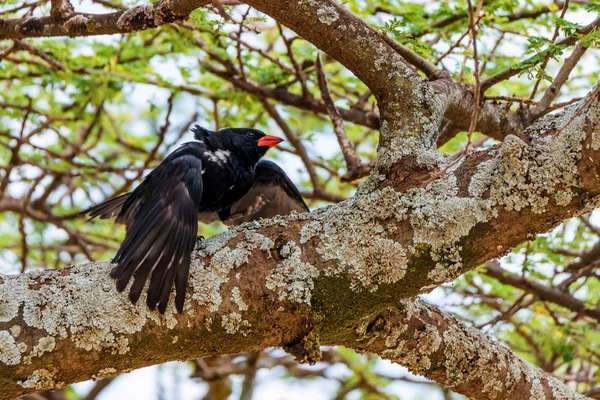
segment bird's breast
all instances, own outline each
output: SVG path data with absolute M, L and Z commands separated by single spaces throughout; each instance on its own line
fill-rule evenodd
M 255 170 L 242 167 L 229 157 L 226 162 L 220 157 L 221 162 L 214 161 L 205 163 L 202 173 L 203 187 L 203 193 L 199 211 L 218 211 L 230 206 L 246 194 L 252 185 Z

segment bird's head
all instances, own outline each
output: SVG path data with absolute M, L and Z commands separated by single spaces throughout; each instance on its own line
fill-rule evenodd
M 253 163 L 257 163 L 260 159 L 271 148 L 282 142 L 282 138 L 266 134 L 260 130 L 248 128 L 224 128 L 217 132 L 211 131 L 200 127 L 196 125 L 193 130 L 196 138 L 208 145 L 230 151 L 241 157 L 249 160 Z

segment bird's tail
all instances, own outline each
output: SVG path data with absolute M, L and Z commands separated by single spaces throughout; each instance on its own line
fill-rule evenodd
M 99 204 L 80 212 L 79 215 L 84 215 L 89 214 L 89 218 L 86 222 L 98 217 L 101 219 L 106 219 L 118 217 L 121 212 L 123 205 L 129 197 L 130 193 L 124 194 Z

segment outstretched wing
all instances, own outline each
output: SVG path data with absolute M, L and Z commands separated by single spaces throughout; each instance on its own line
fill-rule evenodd
M 172 153 L 133 191 L 86 210 L 92 217 L 109 218 L 118 212 L 117 221 L 126 223 L 127 229 L 126 237 L 113 260 L 117 264 L 110 274 L 116 281 L 118 291 L 123 291 L 133 276 L 133 282 L 128 296 L 133 303 L 137 302 L 149 276 L 150 280 L 147 298 L 147 304 L 150 309 L 158 308 L 161 313 L 165 312 L 173 283 L 175 283 L 176 295 L 175 303 L 178 311 L 182 313 L 187 285 L 190 258 L 197 236 L 197 211 L 202 195 L 202 163 L 200 157 L 203 148 L 195 143 L 187 143 Z
M 260 218 L 269 218 L 280 215 L 289 215 L 292 211 L 303 212 L 307 212 L 309 209 L 298 190 L 282 169 L 273 162 L 262 160 L 256 165 L 254 182 L 250 190 L 239 200 L 230 207 L 220 212 L 219 216 L 223 222 L 229 226 L 256 220 Z

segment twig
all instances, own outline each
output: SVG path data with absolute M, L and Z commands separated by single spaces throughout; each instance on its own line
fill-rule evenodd
M 534 98 L 537 91 L 542 78 L 541 74 L 535 82 L 534 87 L 531 94 L 529 98 L 532 99 Z M 541 70 L 544 71 L 549 61 L 550 57 L 550 53 L 547 53 L 545 56 L 541 66 L 540 67 Z M 560 26 L 557 22 L 551 41 L 554 42 L 558 37 L 560 29 Z M 568 8 L 570 0 L 565 0 L 565 5 L 562 10 L 560 17 L 563 20 Z
M 562 87 L 566 82 L 570 74 L 586 51 L 587 47 L 583 46 L 583 42 L 579 41 L 575 47 L 571 55 L 567 58 L 557 74 L 551 86 L 547 89 L 539 103 L 537 105 L 534 112 L 542 112 L 549 107 L 552 102 L 558 95 Z
M 477 29 L 471 0 L 468 0 L 468 6 L 470 26 L 472 37 L 473 52 L 475 76 L 476 83 L 475 88 L 475 102 L 468 133 L 468 141 L 464 152 L 468 152 L 470 144 L 472 140 L 472 135 L 475 129 L 481 106 L 480 102 L 481 92 L 481 85 L 479 71 L 479 63 L 477 45 Z M 483 4 L 483 0 L 479 0 L 476 11 L 478 18 Z
M 245 69 L 242 57 L 241 40 L 237 42 L 237 58 L 239 66 L 240 75 L 243 80 L 247 80 L 246 79 Z M 251 8 L 249 5 L 245 13 L 243 14 L 242 19 L 239 24 L 238 37 L 239 38 L 241 39 L 244 23 L 251 9 Z
M 505 35 L 505 32 L 501 32 L 500 36 L 496 41 L 493 48 L 492 49 L 486 58 L 486 59 L 483 64 L 480 71 L 480 74 L 483 74 L 486 69 L 488 61 L 488 60 L 494 56 L 501 43 L 504 39 Z
M 276 109 L 267 98 L 259 97 L 267 113 L 273 118 L 292 145 L 296 150 L 297 154 L 305 165 L 313 186 L 313 190 L 322 189 L 322 184 L 311 160 L 304 146 L 296 134 L 282 117 Z
M 279 29 L 280 35 L 286 47 L 288 56 L 294 68 L 297 78 L 301 85 L 302 89 L 302 93 L 305 98 L 310 97 L 310 93 L 306 84 L 307 77 L 302 68 L 298 63 L 296 59 L 293 51 L 291 42 L 285 36 L 283 31 L 283 27 L 278 23 L 277 25 Z
M 87 395 L 82 399 L 84 400 L 95 400 L 100 393 L 114 381 L 114 378 L 106 378 L 104 379 L 98 380 Z
M 524 61 L 492 76 L 482 82 L 482 89 L 483 93 L 493 86 L 518 74 L 522 71 L 520 66 L 526 64 L 537 63 L 536 59 L 540 57 L 540 53 L 536 53 L 536 54 Z M 554 45 L 560 45 L 569 46 L 574 44 L 584 36 L 592 32 L 596 27 L 600 25 L 600 17 L 583 28 L 576 30 L 573 35 L 554 43 Z
M 515 102 L 525 104 L 537 104 L 534 100 L 511 96 L 484 96 L 483 100 L 485 101 L 489 100 L 494 101 L 500 101 Z
M 63 71 L 67 68 L 58 61 L 51 57 L 45 52 L 32 45 L 32 44 L 24 40 L 14 40 L 14 45 L 17 49 L 24 50 L 28 52 L 41 58 L 49 64 L 56 69 Z
M 316 62 L 316 69 L 318 82 L 322 97 L 325 102 L 327 111 L 334 125 L 334 131 L 337 137 L 348 171 L 342 178 L 343 181 L 355 180 L 362 168 L 362 163 L 360 159 L 356 154 L 344 130 L 343 120 L 336 107 L 330 94 L 321 59 L 319 52 Z

